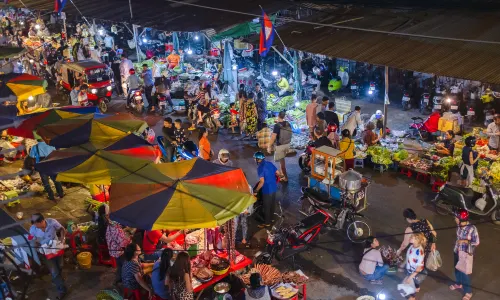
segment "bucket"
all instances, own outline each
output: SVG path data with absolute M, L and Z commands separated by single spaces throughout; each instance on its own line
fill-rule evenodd
M 82 252 L 77 255 L 77 260 L 80 267 L 80 268 L 85 269 L 90 269 L 91 265 L 92 258 L 92 254 L 89 252 Z

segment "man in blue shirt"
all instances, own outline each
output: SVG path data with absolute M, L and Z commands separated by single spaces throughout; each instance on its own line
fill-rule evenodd
M 146 97 L 151 108 L 152 113 L 153 112 L 158 104 L 156 100 L 157 99 L 153 99 L 152 94 L 152 90 L 154 85 L 153 74 L 152 76 L 152 71 L 149 69 L 147 64 L 142 64 L 143 70 L 141 76 L 143 80 Z
M 75 85 L 75 86 L 71 92 L 70 91 L 70 95 L 71 105 L 76 106 L 80 106 L 80 104 L 78 100 L 78 96 L 80 92 L 80 87 L 79 85 Z
M 66 234 L 66 230 L 64 228 L 57 220 L 50 218 L 45 219 L 41 213 L 34 213 L 31 218 L 31 223 L 32 225 L 29 232 L 35 239 L 36 246 L 40 246 L 54 240 L 63 240 Z M 64 280 L 62 276 L 62 266 L 63 256 L 61 255 L 48 259 L 42 254 L 42 259 L 49 269 L 52 276 L 52 281 L 56 286 L 60 296 L 56 299 L 64 299 L 67 293 L 67 288 Z
M 31 148 L 29 156 L 35 159 L 36 163 L 44 160 L 52 151 L 56 150 L 54 147 L 50 146 L 41 140 L 39 140 L 37 144 Z M 64 196 L 62 185 L 60 182 L 56 181 L 56 177 L 52 175 L 50 176 L 45 174 L 39 173 L 45 190 L 48 194 L 48 199 L 54 201 L 55 199 L 53 191 L 50 186 L 49 177 L 54 183 L 58 196 L 62 199 Z
M 272 218 L 274 214 L 276 203 L 276 199 L 277 183 L 276 176 L 281 176 L 280 171 L 275 167 L 273 163 L 266 161 L 264 153 L 259 151 L 254 154 L 254 158 L 258 166 L 257 170 L 259 181 L 257 186 L 254 191 L 255 195 L 261 192 L 263 204 L 264 220 L 264 224 L 259 225 L 260 228 L 266 227 L 270 227 L 272 223 Z

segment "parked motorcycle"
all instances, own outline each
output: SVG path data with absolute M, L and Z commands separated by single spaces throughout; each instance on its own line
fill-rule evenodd
M 436 210 L 436 212 L 442 215 L 447 215 L 452 213 L 457 209 L 461 208 L 467 210 L 469 213 L 480 216 L 490 216 L 494 224 L 500 225 L 500 208 L 498 205 L 498 192 L 496 188 L 492 186 L 489 176 L 484 176 L 480 179 L 481 183 L 485 190 L 485 193 L 478 193 L 470 188 L 465 188 L 451 185 L 447 183 L 441 189 L 433 200 Z
M 159 105 L 161 115 L 164 115 L 167 109 L 167 97 L 169 97 L 169 95 L 166 95 L 162 93 L 161 94 L 157 93 L 153 96 L 157 98 L 158 102 L 158 107 Z
M 211 109 L 209 113 L 204 114 L 202 117 L 204 127 L 210 130 L 214 133 L 218 133 L 219 130 L 221 126 L 220 120 L 220 109 L 218 108 L 213 108 L 215 109 Z
M 258 263 L 271 264 L 273 259 L 282 260 L 292 257 L 297 254 L 309 249 L 311 244 L 315 243 L 317 241 L 319 233 L 324 229 L 328 221 L 331 217 L 330 214 L 322 210 L 317 210 L 317 212 L 308 216 L 295 225 L 289 226 L 285 226 L 277 228 L 273 228 L 271 231 L 267 231 L 267 245 L 266 252 L 258 252 L 255 256 L 254 262 Z
M 411 109 L 411 99 L 410 94 L 406 91 L 404 91 L 402 99 L 402 107 L 403 111 L 405 111 Z
M 430 94 L 428 93 L 423 93 L 421 97 L 420 104 L 419 112 L 422 114 L 426 114 L 430 113 L 429 105 L 430 99 Z
M 310 161 L 311 163 L 312 150 L 315 146 L 314 145 L 314 141 L 310 140 L 312 141 L 309 141 L 304 151 L 299 157 L 298 164 L 302 171 L 306 174 L 310 172 L 311 170 Z
M 141 90 L 132 90 L 128 92 L 132 95 L 129 95 L 130 98 L 131 96 L 130 107 L 130 108 L 134 110 L 138 113 L 142 113 L 143 111 L 144 105 L 143 98 L 143 94 Z
M 301 195 L 302 207 L 301 212 L 309 216 L 313 214 L 317 211 L 324 211 L 329 217 L 327 221 L 330 229 L 346 231 L 347 238 L 355 243 L 362 243 L 371 233 L 371 227 L 365 222 L 358 219 L 365 217 L 361 214 L 357 213 L 351 202 L 347 201 L 341 202 L 336 200 L 335 205 L 329 197 L 311 188 L 302 188 L 302 197 Z
M 442 104 L 443 100 L 446 95 L 446 90 L 444 86 L 442 85 L 439 86 L 435 88 L 435 94 L 433 98 L 433 109 L 442 109 Z
M 351 95 L 353 99 L 358 99 L 360 95 L 360 90 L 356 80 L 351 80 Z
M 424 126 L 424 121 L 422 118 L 418 117 L 413 117 L 410 119 L 414 122 L 410 124 L 409 129 L 408 129 L 403 137 L 406 138 L 418 139 L 423 140 L 427 140 L 429 133 L 425 125 Z
M 183 145 L 178 145 L 173 149 L 175 150 L 173 154 L 171 162 L 181 161 L 184 160 L 189 160 L 198 157 L 199 153 L 199 150 L 195 143 L 191 141 L 186 141 Z M 160 162 L 165 163 L 170 161 L 167 161 L 167 153 L 164 144 L 164 140 L 163 136 L 157 136 L 157 142 L 162 155 L 161 159 L 160 157 Z
M 369 100 L 370 102 L 374 102 L 378 92 L 376 88 L 375 82 L 371 81 L 369 85 L 367 95 L 368 93 Z

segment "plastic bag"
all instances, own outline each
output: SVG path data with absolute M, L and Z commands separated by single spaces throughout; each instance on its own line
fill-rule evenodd
M 416 293 L 416 288 L 414 280 L 410 280 L 410 284 L 406 283 L 407 278 L 406 276 L 402 283 L 397 285 L 397 288 L 400 293 L 403 297 L 407 297 Z
M 431 271 L 437 271 L 442 265 L 442 260 L 439 251 L 435 250 L 436 251 L 432 251 L 429 255 L 426 262 L 426 268 Z

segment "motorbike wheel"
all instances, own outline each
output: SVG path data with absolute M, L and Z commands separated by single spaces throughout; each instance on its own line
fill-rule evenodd
M 371 235 L 371 228 L 366 222 L 357 220 L 351 223 L 350 223 L 346 230 L 348 238 L 354 243 L 363 243 L 366 239 L 368 237 Z
M 98 107 L 101 113 L 106 113 L 108 110 L 108 106 L 106 102 L 107 101 L 100 101 L 98 105 Z
M 433 202 L 435 209 L 435 210 L 439 215 L 446 216 L 450 214 L 450 211 L 447 209 L 439 205 L 442 201 L 439 199 L 439 195 L 438 194 Z
M 309 173 L 311 170 L 309 166 L 309 159 L 305 158 L 304 156 L 300 156 L 298 162 L 299 166 L 304 173 Z
M 405 102 L 403 102 L 402 106 L 402 110 L 405 111 L 407 111 L 409 108 L 408 104 Z
M 500 208 L 499 208 L 494 211 L 493 212 L 491 215 L 492 222 L 496 225 L 500 225 Z

